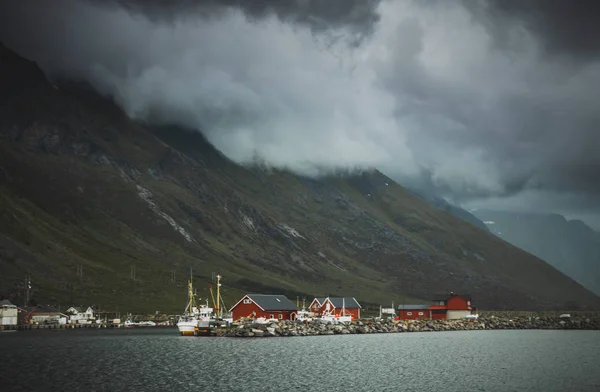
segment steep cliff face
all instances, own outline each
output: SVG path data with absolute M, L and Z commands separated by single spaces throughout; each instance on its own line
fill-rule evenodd
M 14 75 L 0 80 L 13 87 L 0 89 L 0 294 L 20 300 L 25 274 L 31 274 L 34 300 L 41 303 L 90 304 L 119 309 L 179 311 L 185 300 L 185 280 L 192 267 L 201 297 L 207 295 L 206 287 L 213 271 L 224 275 L 226 301 L 230 302 L 243 292 L 283 293 L 289 295 L 352 295 L 365 304 L 412 298 L 428 300 L 437 291 L 471 291 L 478 306 L 498 308 L 541 308 L 564 307 L 567 300 L 579 306 L 597 307 L 600 299 L 541 260 L 480 229 L 426 203 L 377 171 L 312 179 L 259 165 L 249 168 L 234 164 L 208 144 L 198 132 L 171 127 L 152 128 L 129 120 L 116 105 L 83 86 L 72 84 L 50 85 L 35 65 L 2 48 L 0 66 Z
M 580 220 L 568 220 L 557 214 L 543 214 L 521 213 L 487 210 L 482 209 L 475 212 L 479 217 L 487 222 L 491 232 L 503 239 L 541 258 L 594 292 L 600 295 L 600 235 Z

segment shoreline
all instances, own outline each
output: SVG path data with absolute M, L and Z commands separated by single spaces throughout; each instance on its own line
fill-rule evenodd
M 481 318 L 477 320 L 402 320 L 398 321 L 369 319 L 354 321 L 342 324 L 322 323 L 318 322 L 276 321 L 267 324 L 249 323 L 240 324 L 217 330 L 217 336 L 230 337 L 279 337 L 361 334 L 457 331 L 492 330 L 600 330 L 600 319 L 563 319 L 557 318 L 539 319 L 520 318 L 508 319 L 493 317 L 495 318 Z
M 491 330 L 600 330 L 600 318 L 578 318 L 562 319 L 558 317 L 548 318 L 535 318 L 523 317 L 509 318 L 493 317 L 481 317 L 477 320 L 458 319 L 454 320 L 402 320 L 396 321 L 389 319 L 379 320 L 375 318 L 358 320 L 347 323 L 334 324 L 315 321 L 281 321 L 277 320 L 264 324 L 250 322 L 236 323 L 230 326 L 212 329 L 212 336 L 225 337 L 279 337 L 360 334 L 425 332 L 460 331 Z M 83 330 L 135 330 L 176 329 L 176 326 L 152 326 L 120 327 L 94 324 L 72 325 L 55 325 L 0 326 L 0 332 L 42 331 L 55 330 L 72 331 Z

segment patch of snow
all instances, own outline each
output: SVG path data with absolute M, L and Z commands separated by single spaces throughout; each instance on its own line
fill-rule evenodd
M 297 230 L 291 227 L 284 223 L 279 223 L 281 224 L 277 224 L 277 227 L 289 235 L 296 238 L 301 238 L 305 239 L 305 237 L 300 234 Z
M 346 269 L 335 263 L 328 258 L 323 252 L 320 251 L 316 254 L 326 260 L 328 263 L 334 267 L 335 267 L 342 271 L 346 272 Z
M 484 224 L 489 225 L 493 225 L 496 223 L 493 221 L 484 221 Z
M 242 218 L 242 223 L 250 229 L 250 230 L 255 231 L 256 231 L 256 228 L 253 222 L 253 220 L 242 212 L 240 210 L 241 220 Z
M 165 213 L 160 210 L 160 209 L 152 199 L 152 193 L 148 190 L 137 184 L 138 194 L 149 206 L 155 213 L 164 219 L 178 232 L 189 242 L 193 241 L 192 237 L 187 232 L 184 228 L 177 224 L 177 223 L 172 217 Z
M 485 257 L 484 257 L 478 253 L 476 252 L 473 253 L 473 254 L 475 257 L 476 258 L 480 261 L 485 261 Z

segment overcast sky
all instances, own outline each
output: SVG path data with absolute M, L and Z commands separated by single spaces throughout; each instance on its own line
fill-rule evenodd
M 580 0 L 574 2 L 533 0 L 522 1 L 431 0 L 427 1 L 305 0 L 221 1 L 197 0 L 161 1 L 113 0 L 0 0 L 0 40 L 20 53 L 35 60 L 50 74 L 85 78 L 102 92 L 113 95 L 130 116 L 138 119 L 177 123 L 201 130 L 224 153 L 242 164 L 259 156 L 272 164 L 310 175 L 338 167 L 377 167 L 402 183 L 432 190 L 464 206 L 553 211 L 580 218 L 600 229 L 600 77 L 599 2 Z

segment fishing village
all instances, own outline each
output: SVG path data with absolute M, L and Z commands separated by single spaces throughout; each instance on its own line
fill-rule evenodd
M 265 337 L 308 336 L 325 335 L 477 330 L 512 329 L 575 329 L 600 330 L 600 318 L 598 312 L 505 312 L 481 311 L 471 305 L 471 295 L 452 293 L 434 296 L 430 304 L 404 304 L 388 307 L 379 306 L 378 314 L 367 316 L 361 314 L 362 307 L 355 297 L 314 297 L 309 303 L 305 297 L 297 297 L 295 303 L 284 295 L 266 294 L 246 294 L 227 310 L 221 294 L 221 276 L 216 274 L 216 293 L 210 288 L 212 306 L 206 298 L 203 303 L 197 296 L 191 277 L 188 281 L 186 307 L 181 315 L 156 314 L 152 315 L 128 315 L 122 321 L 118 312 L 97 311 L 91 307 L 71 307 L 62 312 L 55 308 L 47 306 L 20 307 L 5 299 L 0 302 L 0 331 L 20 331 L 54 329 L 159 328 L 176 328 L 180 336 Z

